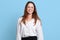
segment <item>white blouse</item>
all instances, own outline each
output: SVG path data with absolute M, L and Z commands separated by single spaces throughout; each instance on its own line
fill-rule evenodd
M 23 17 L 21 17 L 18 19 L 17 28 L 16 40 L 21 40 L 21 37 L 25 37 L 32 36 L 37 36 L 37 40 L 43 40 L 43 35 L 41 23 L 38 19 L 35 26 L 34 25 L 34 19 L 32 19 L 28 22 L 26 22 L 26 26 L 24 23 L 21 23 L 21 25 L 19 24 L 21 21 Z

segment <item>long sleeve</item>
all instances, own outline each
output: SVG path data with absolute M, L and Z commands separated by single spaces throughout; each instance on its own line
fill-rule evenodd
M 37 34 L 37 40 L 44 40 L 43 36 L 42 27 L 41 23 L 38 19 L 36 28 Z
M 21 40 L 21 25 L 19 23 L 21 19 L 19 19 L 17 25 L 17 29 L 16 36 L 16 40 Z

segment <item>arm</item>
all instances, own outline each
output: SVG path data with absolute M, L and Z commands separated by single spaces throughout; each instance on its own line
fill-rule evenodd
M 44 40 L 43 37 L 42 26 L 40 21 L 38 19 L 37 22 L 36 28 L 37 36 L 37 40 Z
M 16 40 L 21 40 L 21 25 L 19 24 L 20 20 L 19 18 L 17 25 L 17 29 L 16 36 Z

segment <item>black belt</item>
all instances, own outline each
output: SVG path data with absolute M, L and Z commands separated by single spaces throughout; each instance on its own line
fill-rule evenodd
M 37 40 L 37 36 L 29 36 L 27 37 L 22 37 L 22 40 Z

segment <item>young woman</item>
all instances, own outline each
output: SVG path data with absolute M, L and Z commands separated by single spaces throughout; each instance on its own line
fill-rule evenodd
M 16 40 L 43 40 L 43 35 L 42 28 L 41 21 L 38 16 L 37 14 L 36 7 L 34 3 L 30 1 L 28 1 L 25 7 L 24 14 L 23 16 L 18 19 L 17 31 Z

